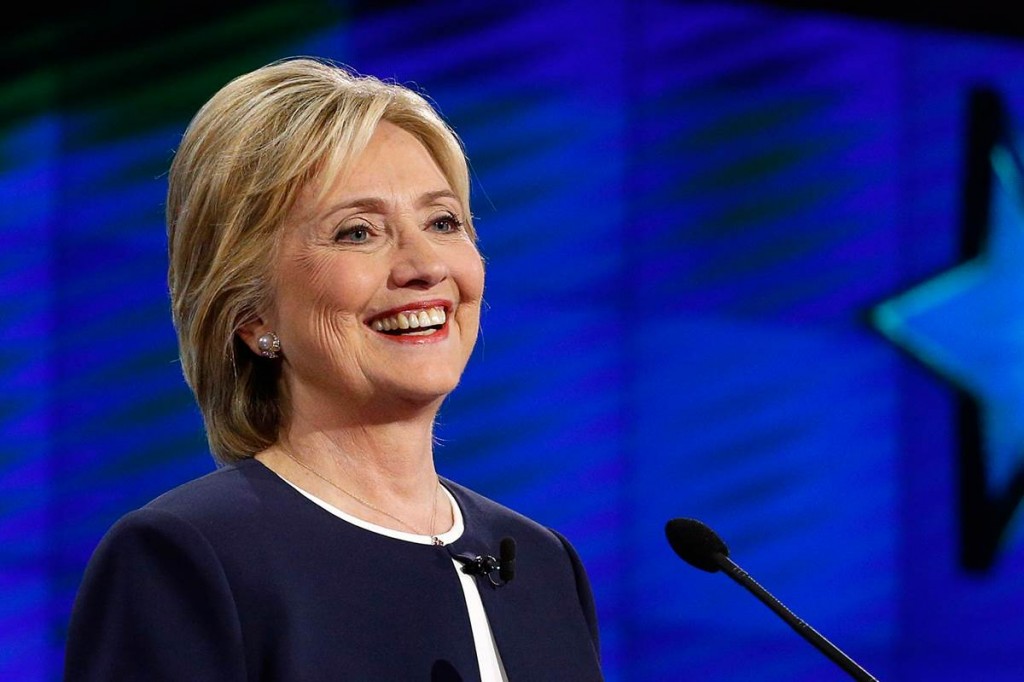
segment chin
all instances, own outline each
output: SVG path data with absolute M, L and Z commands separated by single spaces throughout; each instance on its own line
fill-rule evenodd
M 391 395 L 405 402 L 420 403 L 425 405 L 442 400 L 450 394 L 458 385 L 458 378 L 453 379 L 449 377 L 439 377 L 429 381 L 419 381 L 413 384 L 407 382 L 393 383 L 380 392 L 385 395 Z

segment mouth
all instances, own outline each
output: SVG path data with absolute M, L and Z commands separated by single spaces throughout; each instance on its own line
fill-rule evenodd
M 392 310 L 376 316 L 367 321 L 367 325 L 375 331 L 388 336 L 413 339 L 433 336 L 447 330 L 447 323 L 449 315 L 447 304 L 439 303 L 433 303 L 425 305 L 419 305 L 398 310 Z

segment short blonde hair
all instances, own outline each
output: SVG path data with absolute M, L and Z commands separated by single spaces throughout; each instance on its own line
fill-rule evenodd
M 282 59 L 231 80 L 203 105 L 187 127 L 170 169 L 166 212 L 169 261 L 168 281 L 184 376 L 201 409 L 212 454 L 222 464 L 250 457 L 276 442 L 288 409 L 280 392 L 280 363 L 257 357 L 239 339 L 238 330 L 267 310 L 272 296 L 271 270 L 281 228 L 300 191 L 314 178 L 337 177 L 365 147 L 380 121 L 388 121 L 415 135 L 427 148 L 463 205 L 470 236 L 476 237 L 470 222 L 468 169 L 461 141 L 423 96 L 401 85 L 358 74 L 327 60 L 308 58 Z

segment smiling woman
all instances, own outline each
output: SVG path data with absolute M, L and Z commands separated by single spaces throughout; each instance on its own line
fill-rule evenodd
M 594 607 L 585 572 L 572 546 L 561 536 L 437 474 L 432 453 L 432 425 L 442 401 L 457 386 L 478 334 L 484 274 L 471 219 L 466 161 L 457 137 L 419 94 L 321 60 L 303 58 L 279 61 L 235 79 L 215 94 L 190 123 L 171 167 L 167 210 L 172 304 L 184 373 L 201 409 L 217 469 L 127 514 L 106 534 L 90 561 L 71 615 L 65 673 L 66 680 L 277 680 L 396 679 L 471 680 L 601 679 Z
M 427 149 L 416 137 L 394 124 L 382 120 L 361 153 L 326 189 L 314 184 L 302 192 L 284 222 L 271 275 L 276 287 L 275 297 L 266 310 L 240 328 L 240 337 L 256 352 L 259 337 L 273 331 L 287 350 L 288 370 L 283 377 L 292 410 L 303 416 L 330 408 L 344 413 L 346 420 L 368 423 L 400 404 L 416 410 L 442 399 L 455 388 L 478 334 L 483 277 L 482 260 L 466 230 L 463 205 Z M 392 324 L 393 330 L 375 329 L 375 322 Z M 337 423 L 338 415 L 320 414 L 329 423 Z

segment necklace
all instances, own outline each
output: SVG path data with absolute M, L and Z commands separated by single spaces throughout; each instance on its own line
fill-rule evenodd
M 380 508 L 366 500 L 343 488 L 310 466 L 297 459 L 290 453 L 282 448 L 281 450 L 288 458 L 326 483 L 352 499 L 370 509 L 390 518 L 418 535 L 421 534 L 419 530 L 402 519 Z M 437 490 L 436 487 L 428 531 L 425 535 L 429 536 L 434 546 L 443 546 L 444 542 L 433 532 L 437 510 Z M 440 481 L 436 480 L 436 486 L 440 487 Z

